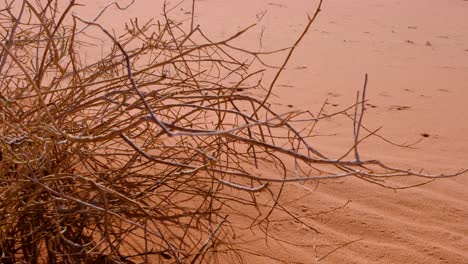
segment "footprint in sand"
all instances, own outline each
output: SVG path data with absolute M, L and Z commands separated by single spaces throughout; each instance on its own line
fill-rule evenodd
M 406 106 L 393 105 L 389 107 L 389 110 L 395 110 L 400 111 L 412 109 L 410 108 L 412 107 Z
M 330 92 L 326 94 L 330 96 L 333 97 L 340 97 L 341 95 L 337 93 Z
M 267 5 L 274 6 L 282 8 L 286 6 L 281 4 L 275 3 L 270 3 L 272 2 L 268 3 Z
M 381 92 L 380 94 L 379 92 L 379 96 L 386 97 L 391 97 L 391 95 L 389 95 L 389 94 L 385 92 Z
M 446 89 L 441 88 L 436 90 L 447 93 L 450 93 L 450 91 Z
M 282 223 L 274 223 L 272 226 L 273 230 L 277 231 L 281 231 L 280 232 L 284 230 L 285 228 Z

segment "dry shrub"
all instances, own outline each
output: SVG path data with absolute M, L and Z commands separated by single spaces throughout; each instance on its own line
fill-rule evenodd
M 385 180 L 390 177 L 409 176 L 432 178 L 454 176 L 440 175 L 432 176 L 389 167 L 376 160 L 360 160 L 357 148 L 362 139 L 378 134 L 362 126 L 364 96 L 359 97 L 355 105 L 330 115 L 291 112 L 284 114 L 276 114 L 267 101 L 274 84 L 290 57 L 276 71 L 276 79 L 266 86 L 267 96 L 259 97 L 265 90 L 261 71 L 252 71 L 251 64 L 266 54 L 252 52 L 235 47 L 232 42 L 244 33 L 248 28 L 222 41 L 214 42 L 207 38 L 199 28 L 186 29 L 188 24 L 170 20 L 166 11 L 164 21 L 139 24 L 136 19 L 128 23 L 124 33 L 118 37 L 100 25 L 73 15 L 74 1 L 65 6 L 57 0 L 24 2 L 9 2 L 0 12 L 1 51 L 0 56 L 0 196 L 0 247 L 1 263 L 200 263 L 222 252 L 228 252 L 231 259 L 236 258 L 232 236 L 239 231 L 239 222 L 251 227 L 266 225 L 274 212 L 287 212 L 277 204 L 285 183 L 353 177 L 387 187 Z M 307 142 L 316 123 L 334 115 L 343 115 L 353 119 L 355 144 L 342 158 L 327 158 Z M 103 39 L 111 40 L 113 47 L 96 62 L 86 63 L 80 48 L 85 45 L 86 32 L 96 30 Z M 293 51 L 316 16 L 309 18 L 309 25 L 289 53 Z M 300 124 L 301 133 L 293 124 Z M 368 134 L 361 137 L 360 129 Z

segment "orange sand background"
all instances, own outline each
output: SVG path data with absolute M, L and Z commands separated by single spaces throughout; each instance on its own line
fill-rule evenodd
M 399 143 L 418 141 L 423 133 L 430 135 L 413 149 L 402 149 L 373 138 L 361 147 L 364 158 L 379 158 L 398 166 L 426 169 L 433 172 L 449 173 L 468 166 L 468 21 L 468 0 L 358 0 L 354 1 L 326 0 L 317 21 L 297 50 L 275 89 L 274 101 L 278 111 L 296 109 L 318 111 L 325 99 L 329 99 L 329 111 L 352 104 L 357 90 L 361 88 L 365 72 L 369 74 L 368 96 L 369 102 L 364 124 L 372 128 L 383 126 L 382 135 Z M 314 186 L 297 184 L 290 186 L 284 200 L 307 196 L 288 205 L 291 210 L 311 217 L 305 220 L 321 232 L 316 241 L 318 245 L 315 252 L 312 247 L 301 247 L 270 242 L 268 249 L 262 239 L 252 241 L 249 247 L 272 254 L 275 258 L 289 262 L 308 263 L 468 263 L 468 176 L 436 181 L 426 186 L 395 192 L 352 179 L 329 182 L 314 190 Z M 253 23 L 258 23 L 258 28 L 237 43 L 246 47 L 257 49 L 262 28 L 263 51 L 291 46 L 307 22 L 307 12 L 313 13 L 317 1 L 303 0 L 286 1 L 274 0 L 197 0 L 195 21 L 214 39 L 222 39 Z M 312 141 L 326 153 L 339 155 L 352 145 L 352 127 L 341 119 L 321 125 L 320 132 L 337 133 L 335 137 L 319 137 Z M 293 224 L 280 223 L 272 226 L 272 231 L 301 244 L 310 245 L 314 243 L 313 232 Z M 130 16 L 138 16 L 142 21 L 150 17 L 161 18 L 161 1 L 138 1 L 128 12 Z M 124 21 L 120 13 L 110 8 L 111 19 L 104 22 L 113 27 Z M 347 200 L 352 200 L 345 208 L 326 215 L 312 216 L 320 210 L 342 206 Z M 246 258 L 246 263 L 278 263 L 272 259 L 251 256 Z M 84 18 L 91 18 L 97 10 L 87 8 L 80 11 Z M 343 244 L 355 240 L 360 240 L 337 250 L 320 261 L 327 253 Z M 182 5 L 178 11 L 183 14 L 190 11 L 189 5 Z M 96 1 L 96 7 L 104 7 L 109 1 Z

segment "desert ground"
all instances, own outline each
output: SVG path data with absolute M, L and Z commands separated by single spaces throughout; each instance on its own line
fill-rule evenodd
M 296 51 L 274 90 L 276 108 L 287 112 L 290 108 L 318 112 L 327 98 L 329 111 L 352 104 L 357 90 L 362 87 L 365 72 L 369 75 L 367 112 L 364 123 L 373 129 L 382 126 L 381 135 L 395 142 L 408 143 L 424 139 L 412 148 L 400 148 L 374 138 L 362 145 L 362 155 L 368 158 L 379 158 L 399 166 L 439 173 L 449 173 L 468 166 L 468 106 L 468 3 L 462 0 L 372 1 L 368 0 L 348 1 L 326 0 L 317 20 Z M 270 241 L 267 246 L 261 236 L 252 238 L 247 247 L 269 254 L 275 258 L 250 255 L 246 256 L 246 263 L 275 263 L 280 260 L 290 263 L 468 263 L 468 176 L 438 180 L 423 186 L 394 191 L 353 179 L 325 182 L 317 186 L 310 184 L 294 184 L 283 198 L 293 211 L 306 216 L 305 220 L 321 232 L 317 237 L 293 223 L 280 223 L 272 227 L 273 232 L 302 246 Z M 259 48 L 260 37 L 263 51 L 291 46 L 301 32 L 307 20 L 307 14 L 313 14 L 317 1 L 275 1 L 271 0 L 239 1 L 205 1 L 196 1 L 195 23 L 199 25 L 213 38 L 223 38 L 252 23 L 259 23 L 256 31 L 238 42 L 246 47 Z M 338 119 L 320 126 L 323 136 L 312 141 L 331 154 L 341 153 L 353 143 L 350 123 Z M 159 5 L 139 2 L 129 11 L 134 16 L 148 17 L 160 15 Z M 346 207 L 320 216 L 319 211 L 343 206 L 349 201 Z M 284 58 L 282 54 L 274 58 L 271 62 Z
M 289 63 L 274 88 L 272 99 L 274 109 L 279 112 L 298 110 L 318 113 L 326 101 L 326 111 L 332 113 L 353 104 L 358 90 L 362 89 L 366 72 L 368 76 L 366 111 L 363 123 L 370 129 L 380 128 L 379 135 L 392 142 L 402 144 L 418 143 L 409 147 L 399 147 L 374 136 L 360 145 L 361 156 L 366 159 L 380 159 L 395 166 L 439 174 L 452 173 L 468 166 L 468 0 L 414 0 L 410 1 L 388 0 L 361 0 L 353 1 L 325 0 L 317 19 L 293 54 Z M 317 230 L 318 234 L 296 221 L 279 221 L 271 224 L 269 231 L 277 240 L 265 240 L 262 233 L 247 232 L 236 239 L 247 250 L 240 253 L 246 263 L 468 263 L 468 174 L 456 177 L 440 179 L 408 189 L 389 189 L 354 178 L 325 181 L 288 184 L 281 199 L 284 206 L 303 221 Z M 318 1 L 304 0 L 287 1 L 275 0 L 196 0 L 194 20 L 212 39 L 222 39 L 255 22 L 257 27 L 236 41 L 236 45 L 251 49 L 266 51 L 290 47 L 299 36 L 306 25 L 307 16 L 314 13 Z M 345 118 L 333 118 L 320 124 L 311 142 L 327 155 L 340 156 L 353 145 L 352 122 Z M 138 17 L 141 21 L 152 18 L 160 19 L 162 1 L 137 0 L 129 9 L 120 12 L 112 5 L 102 19 L 102 26 L 117 28 L 124 23 L 126 17 Z M 81 17 L 91 19 L 111 1 L 97 0 L 93 4 L 77 9 Z M 286 55 L 283 51 L 267 58 L 269 64 L 280 63 Z M 176 10 L 186 19 L 190 18 L 190 4 L 183 4 Z M 393 183 L 399 186 L 415 183 L 399 179 Z M 265 82 L 272 78 L 271 73 L 266 73 Z

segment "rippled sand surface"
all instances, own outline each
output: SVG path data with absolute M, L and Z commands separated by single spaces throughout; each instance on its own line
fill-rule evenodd
M 381 134 L 391 140 L 403 143 L 424 139 L 412 149 L 401 149 L 377 139 L 370 140 L 360 148 L 365 158 L 381 158 L 395 165 L 444 173 L 453 172 L 468 165 L 468 0 L 414 0 L 410 1 L 384 0 L 366 0 L 350 1 L 326 0 L 317 21 L 297 50 L 275 89 L 274 101 L 278 111 L 287 111 L 291 108 L 318 112 L 327 97 L 330 111 L 342 108 L 353 103 L 356 91 L 361 88 L 365 73 L 369 74 L 367 114 L 364 123 L 371 128 L 383 127 Z M 316 238 L 310 230 L 292 222 L 281 222 L 272 225 L 271 232 L 289 241 L 297 241 L 296 245 L 281 243 L 252 238 L 248 247 L 273 255 L 275 259 L 246 255 L 246 263 L 275 263 L 279 261 L 306 263 L 468 263 L 468 176 L 434 181 L 428 185 L 396 192 L 353 179 L 323 183 L 318 186 L 297 184 L 287 187 L 283 203 L 321 233 Z M 258 23 L 257 28 L 238 41 L 239 45 L 255 49 L 269 50 L 291 46 L 307 22 L 307 13 L 313 13 L 316 1 L 302 0 L 289 1 L 269 0 L 201 0 L 196 2 L 195 20 L 213 40 L 226 37 L 253 23 Z M 320 126 L 322 134 L 337 134 L 332 137 L 325 136 L 316 138 L 313 142 L 331 155 L 341 153 L 352 144 L 352 127 L 342 119 Z M 124 22 L 124 16 L 136 16 L 140 19 L 160 18 L 162 12 L 161 1 L 138 1 L 125 15 L 111 8 L 103 23 L 110 27 L 116 27 Z M 190 18 L 190 5 L 182 5 L 175 11 L 185 18 Z M 82 16 L 92 18 L 96 13 L 95 9 L 87 7 L 80 10 Z M 320 215 L 321 210 L 328 210 L 346 205 L 343 209 Z M 271 57 L 271 63 L 279 62 L 286 54 Z M 109 1 L 95 1 L 98 8 L 104 7 Z

